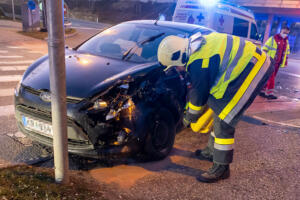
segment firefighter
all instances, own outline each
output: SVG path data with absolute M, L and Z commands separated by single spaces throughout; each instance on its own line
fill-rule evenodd
M 260 94 L 262 97 L 270 99 L 277 99 L 277 98 L 274 94 L 275 83 L 275 79 L 278 71 L 280 67 L 284 67 L 287 66 L 287 57 L 290 53 L 290 47 L 288 39 L 288 35 L 290 31 L 288 27 L 284 27 L 283 29 L 282 27 L 280 34 L 277 34 L 269 38 L 262 48 L 275 62 L 274 67 L 275 65 L 275 70 L 268 81 L 264 88 Z
M 233 151 L 235 127 L 244 112 L 250 105 L 263 87 L 273 72 L 273 66 L 270 57 L 263 52 L 252 43 L 241 38 L 225 34 L 217 33 L 212 33 L 204 36 L 200 33 L 196 33 L 189 38 L 183 38 L 176 36 L 169 36 L 163 39 L 160 44 L 158 50 L 158 59 L 161 65 L 168 69 L 175 66 L 177 70 L 184 68 L 190 77 L 191 85 L 188 96 L 188 108 L 184 116 L 183 123 L 188 126 L 191 123 L 195 123 L 200 116 L 206 111 L 208 105 L 214 112 L 214 121 L 213 130 L 210 135 L 207 147 L 203 150 L 197 150 L 196 154 L 200 160 L 206 160 L 213 161 L 212 167 L 207 171 L 200 174 L 197 178 L 198 181 L 209 183 L 228 178 L 230 174 L 229 165 L 233 159 Z

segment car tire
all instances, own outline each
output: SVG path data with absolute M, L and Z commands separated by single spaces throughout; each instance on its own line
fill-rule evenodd
M 147 130 L 146 128 L 147 133 L 145 141 L 144 150 L 146 154 L 148 159 L 153 160 L 159 160 L 165 158 L 170 152 L 172 150 L 175 138 L 176 130 L 174 120 L 172 114 L 166 109 L 161 109 L 156 112 L 151 114 L 148 119 L 147 122 Z

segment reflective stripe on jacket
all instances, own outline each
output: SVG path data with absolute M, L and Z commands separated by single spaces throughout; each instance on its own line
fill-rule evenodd
M 277 51 L 278 47 L 277 43 L 274 38 L 274 36 L 273 36 L 271 37 L 270 37 L 264 45 L 262 49 L 262 50 L 266 51 L 269 56 L 273 59 L 275 59 L 275 58 Z M 285 52 L 284 50 L 284 54 L 282 62 L 280 66 L 281 67 L 285 67 L 286 62 L 287 58 L 287 54 L 288 56 L 290 53 L 290 46 L 288 40 L 287 41 L 287 46 Z
M 209 66 L 209 59 L 215 55 L 219 55 L 221 59 L 218 72 L 217 77 L 213 86 L 210 90 L 210 94 L 211 94 L 217 99 L 221 99 L 223 96 L 229 84 L 238 77 L 247 65 L 253 56 L 256 50 L 256 46 L 252 43 L 243 39 L 238 37 L 225 34 L 216 33 L 212 33 L 204 37 L 206 42 L 200 50 L 192 54 L 187 65 L 187 67 L 196 60 L 203 59 L 202 69 Z
M 245 105 L 258 85 L 262 78 L 266 73 L 270 66 L 270 60 L 266 61 L 267 57 L 266 53 L 262 52 L 252 43 L 244 40 L 237 37 L 218 33 L 212 33 L 212 34 L 205 36 L 205 42 L 199 50 L 191 55 L 187 65 L 187 70 L 191 78 L 192 88 L 192 92 L 189 96 L 189 111 L 200 115 L 203 111 L 203 106 L 207 103 L 218 116 L 227 123 L 230 123 L 239 112 Z

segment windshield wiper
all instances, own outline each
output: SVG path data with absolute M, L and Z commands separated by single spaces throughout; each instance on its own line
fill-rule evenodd
M 136 43 L 135 45 L 124 53 L 122 59 L 123 61 L 131 52 L 131 55 L 125 60 L 129 60 L 132 56 L 136 50 L 134 51 L 132 50 L 139 48 L 139 46 L 141 46 L 149 42 L 151 42 L 164 35 L 166 34 L 164 33 L 160 33 L 160 34 L 152 36 L 146 39 Z

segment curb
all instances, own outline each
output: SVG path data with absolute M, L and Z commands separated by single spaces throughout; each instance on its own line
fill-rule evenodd
M 65 37 L 65 39 L 73 37 L 77 35 L 78 33 L 76 29 L 76 32 L 75 32 L 71 34 L 65 35 L 64 39 Z M 48 41 L 48 37 L 47 37 L 43 40 Z
M 77 29 L 75 32 L 71 34 L 65 35 L 65 38 L 70 38 L 76 36 L 78 34 Z

